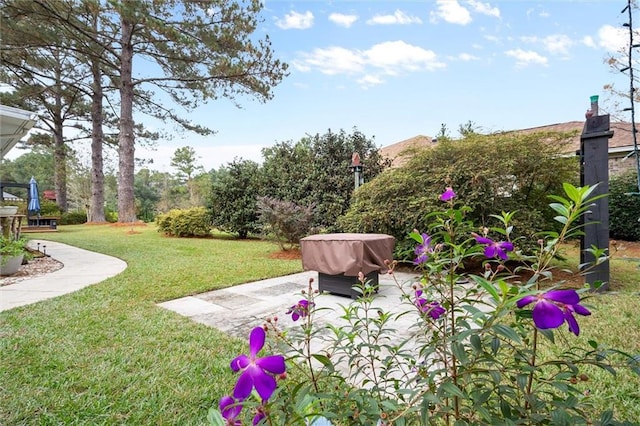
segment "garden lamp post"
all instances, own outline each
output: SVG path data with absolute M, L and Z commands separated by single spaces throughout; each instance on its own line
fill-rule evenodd
M 363 166 L 361 162 L 359 154 L 356 152 L 352 154 L 352 158 L 350 167 L 354 174 L 354 183 L 355 189 L 358 189 L 360 185 L 364 184 L 363 170 Z

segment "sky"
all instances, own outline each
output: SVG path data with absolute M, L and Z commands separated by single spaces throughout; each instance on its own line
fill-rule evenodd
M 261 150 L 278 142 L 297 141 L 306 136 L 342 130 L 350 133 L 355 127 L 380 148 L 418 135 L 435 136 L 444 123 L 455 138 L 459 125 L 471 121 L 483 132 L 520 129 L 584 119 L 592 95 L 600 96 L 600 113 L 619 114 L 604 86 L 611 83 L 621 90 L 628 90 L 629 78 L 606 65 L 606 58 L 629 41 L 629 32 L 621 25 L 628 20 L 625 0 L 554 0 L 534 1 L 518 0 L 482 1 L 478 0 L 340 1 L 266 0 L 256 36 L 269 35 L 274 56 L 289 64 L 289 74 L 273 91 L 273 99 L 264 103 L 248 98 L 241 99 L 241 108 L 222 98 L 201 107 L 187 115 L 192 121 L 213 128 L 217 134 L 204 137 L 193 134 L 175 134 L 171 141 L 160 141 L 155 152 L 138 146 L 135 157 L 153 159 L 150 169 L 173 172 L 169 161 L 177 148 L 189 145 L 195 149 L 199 163 L 207 170 L 223 166 L 237 158 L 261 161 Z

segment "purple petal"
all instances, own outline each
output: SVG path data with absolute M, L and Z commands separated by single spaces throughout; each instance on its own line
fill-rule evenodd
M 477 241 L 480 244 L 494 245 L 494 241 L 488 238 L 477 235 L 475 237 L 476 243 Z
M 514 247 L 512 243 L 508 241 L 501 241 L 503 242 L 499 242 L 498 245 L 502 250 L 509 251 L 513 251 Z
M 583 306 L 579 304 L 571 305 L 574 312 L 580 315 L 586 316 L 591 315 L 591 313 L 588 309 Z
M 568 305 L 575 305 L 579 303 L 580 299 L 579 295 L 575 290 L 571 289 L 564 289 L 562 290 L 552 290 L 547 292 L 543 294 L 543 298 L 549 300 L 556 302 L 562 303 Z
M 300 317 L 300 316 L 297 311 L 293 311 L 292 314 L 292 319 L 294 322 L 298 320 Z
M 242 406 L 238 404 L 239 405 L 232 406 L 237 402 L 230 396 L 225 396 L 220 399 L 219 406 L 223 418 L 228 420 L 235 419 L 239 414 L 241 412 Z
M 537 297 L 533 295 L 529 295 L 522 298 L 517 301 L 516 304 L 518 308 L 522 308 L 527 305 L 537 300 Z
M 455 197 L 456 195 L 452 188 L 451 187 L 447 187 L 445 192 L 442 194 L 439 197 L 441 201 L 448 201 Z
M 541 299 L 533 309 L 532 314 L 535 325 L 540 329 L 546 329 L 557 328 L 564 322 L 565 318 L 563 311 L 559 307 L 554 304 Z
M 233 397 L 237 400 L 242 401 L 246 399 L 251 393 L 254 384 L 254 380 L 251 373 L 251 369 L 247 369 L 239 377 L 233 392 Z
M 498 255 L 498 251 L 496 247 L 493 244 L 486 247 L 485 246 L 484 253 L 485 257 L 489 258 L 493 258 L 497 256 Z
M 564 315 L 568 325 L 569 330 L 577 336 L 579 335 L 579 330 L 580 332 L 579 326 L 575 318 L 572 314 L 572 310 L 565 310 L 565 311 Z
M 252 331 L 250 335 L 249 345 L 250 349 L 250 355 L 252 359 L 256 357 L 257 353 L 263 348 L 265 341 L 266 333 L 262 327 L 255 327 Z
M 256 365 L 272 374 L 281 374 L 285 372 L 286 368 L 284 357 L 281 355 L 274 355 L 261 358 L 256 360 Z
M 259 424 L 261 420 L 265 418 L 266 417 L 263 411 L 258 411 L 254 417 L 253 420 L 253 426 L 255 426 Z
M 495 251 L 496 251 L 497 256 L 501 258 L 503 260 L 507 260 L 508 258 L 506 251 L 505 251 L 500 248 L 496 247 Z
M 250 360 L 246 355 L 242 354 L 232 360 L 230 364 L 231 369 L 235 372 L 237 372 L 241 370 L 246 368 L 250 363 Z
M 260 396 L 264 401 L 268 400 L 276 389 L 276 381 L 274 377 L 266 373 L 257 367 L 256 369 L 253 369 L 253 383 L 257 391 Z

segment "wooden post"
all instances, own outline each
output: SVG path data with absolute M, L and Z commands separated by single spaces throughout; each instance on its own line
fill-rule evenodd
M 598 184 L 591 196 L 609 194 L 608 150 L 608 139 L 613 136 L 613 131 L 610 131 L 610 115 L 595 115 L 587 118 L 581 137 L 581 148 L 580 152 L 581 164 L 581 186 Z M 584 228 L 584 234 L 581 239 L 581 251 L 580 260 L 581 264 L 594 262 L 595 258 L 584 250 L 593 246 L 607 249 L 606 253 L 609 254 L 609 216 L 608 195 L 597 200 L 590 210 L 582 219 L 582 223 L 587 225 Z M 599 282 L 604 283 L 599 290 L 607 290 L 610 277 L 610 269 L 609 260 L 599 265 L 593 266 L 585 276 L 585 282 L 592 284 Z

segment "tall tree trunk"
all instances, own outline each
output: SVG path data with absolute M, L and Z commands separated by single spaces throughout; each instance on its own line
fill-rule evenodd
M 62 87 L 61 78 L 61 70 L 56 67 L 55 105 L 54 128 L 54 184 L 56 195 L 56 204 L 62 212 L 68 211 L 67 198 L 67 180 L 66 157 L 66 148 L 63 133 L 62 102 L 61 87 Z M 56 57 L 58 52 L 56 51 Z
M 56 204 L 62 212 L 66 212 L 68 210 L 67 199 L 67 179 L 66 156 L 66 148 L 63 137 L 63 126 L 61 121 L 56 120 L 55 124 L 54 135 L 54 183 L 56 195 Z
M 120 111 L 119 156 L 118 199 L 118 210 L 119 222 L 128 223 L 136 221 L 136 216 L 134 192 L 134 157 L 135 145 L 133 115 L 132 111 L 134 94 L 132 80 L 132 71 L 133 49 L 132 41 L 133 25 L 129 18 L 121 15 L 121 22 L 122 28 L 121 43 L 122 47 L 120 59 L 120 98 L 121 106 Z
M 91 112 L 92 120 L 92 131 L 91 156 L 92 160 L 91 175 L 91 195 L 90 208 L 88 214 L 88 222 L 105 222 L 104 199 L 104 183 L 103 160 L 103 140 L 104 136 L 102 127 L 103 123 L 103 115 L 102 110 L 103 104 L 102 75 L 100 71 L 99 65 L 96 60 L 92 60 L 93 91 Z

